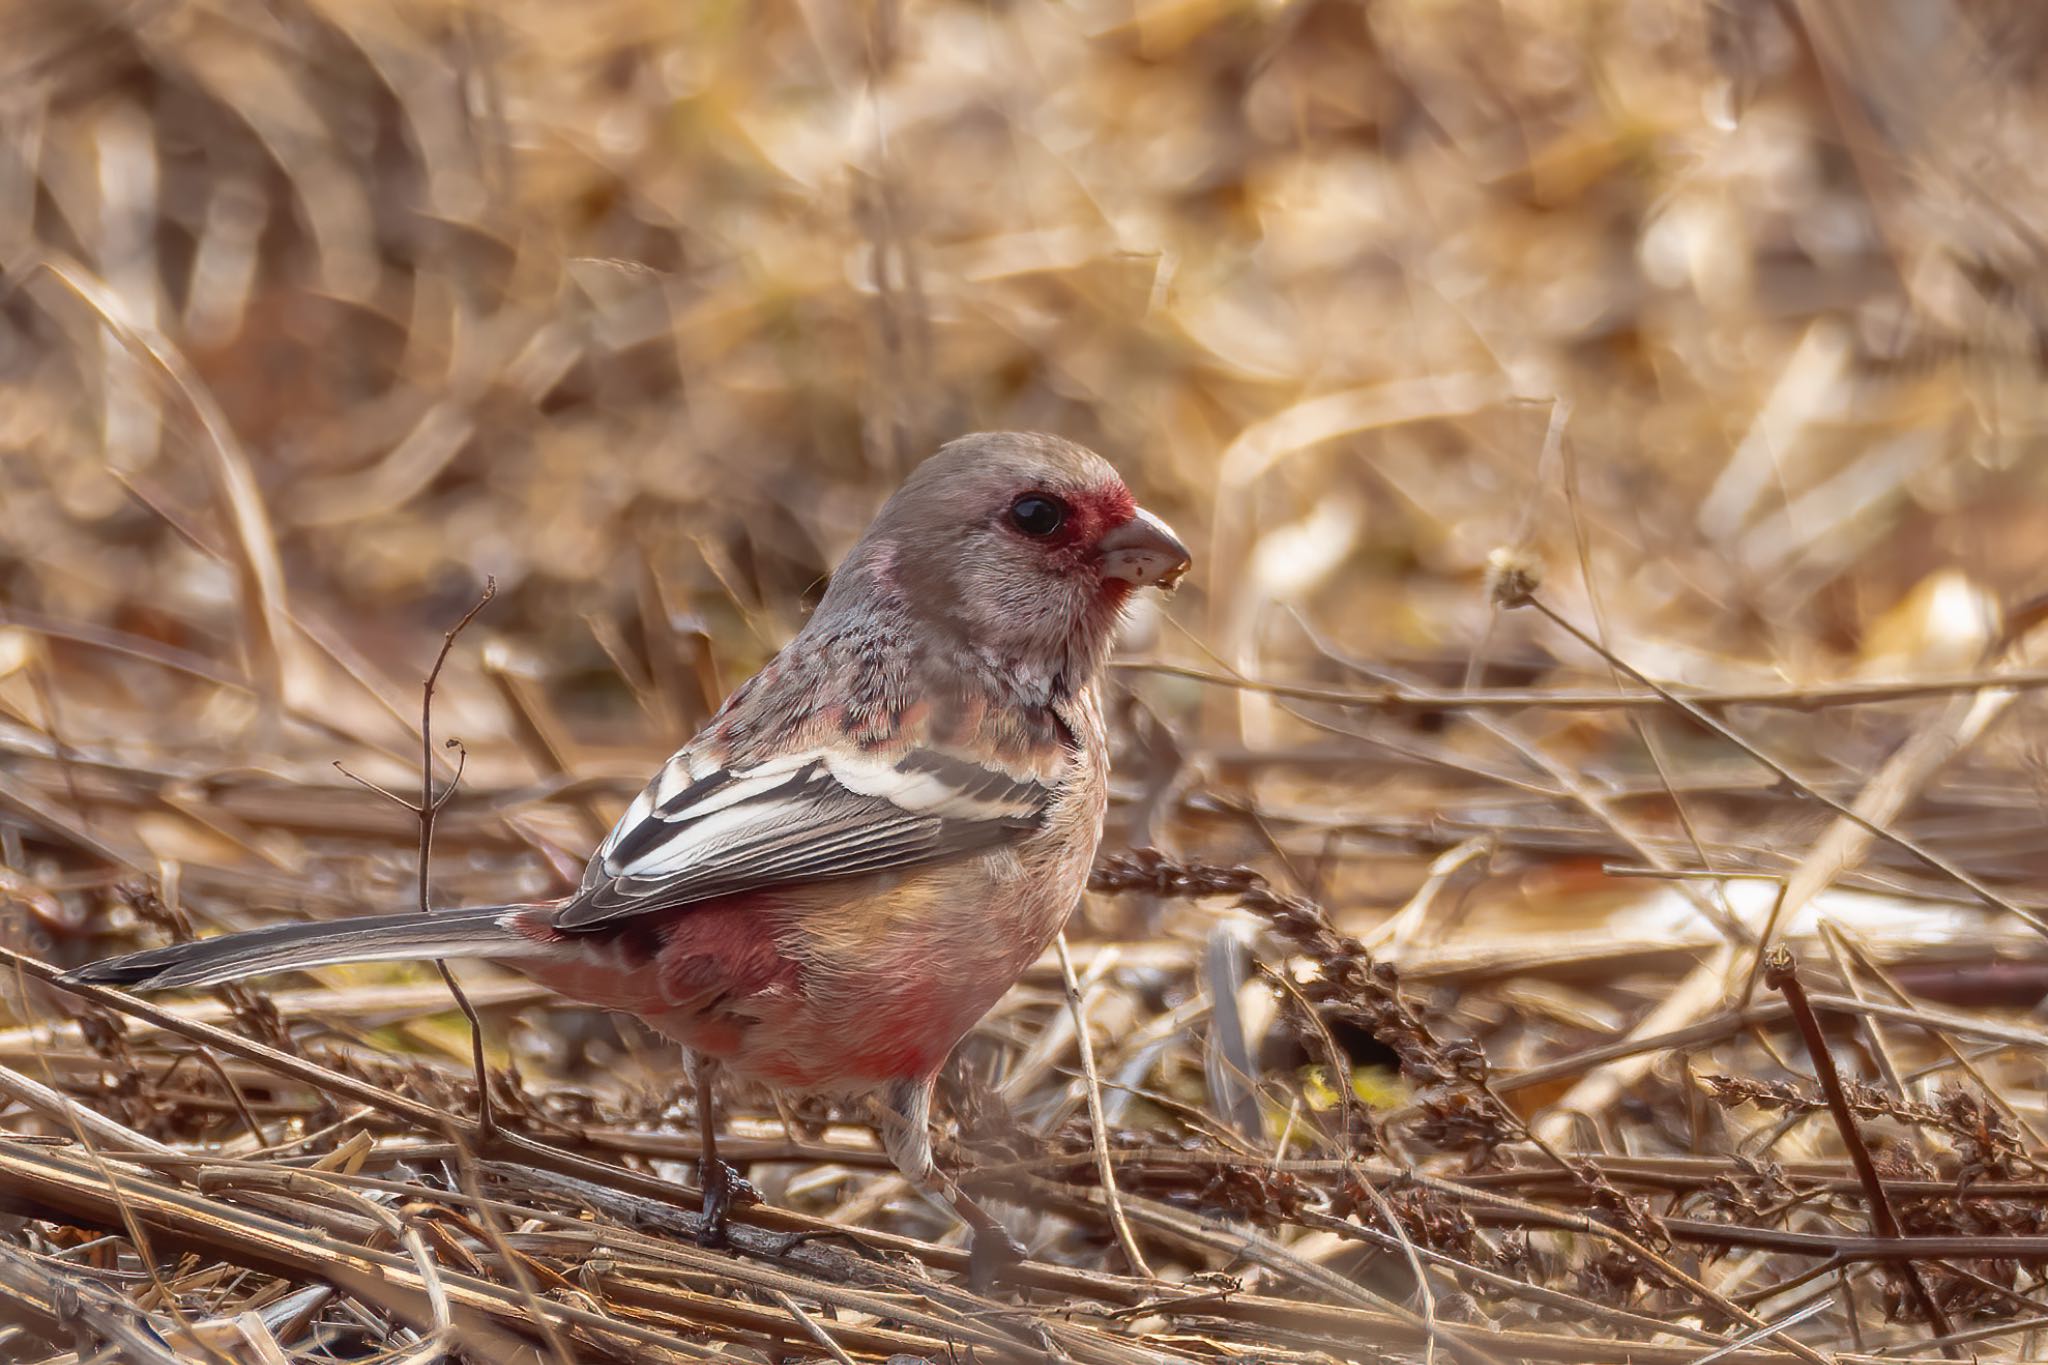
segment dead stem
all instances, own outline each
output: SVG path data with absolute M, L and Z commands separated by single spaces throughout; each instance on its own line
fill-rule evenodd
M 1774 945 L 1765 953 L 1764 976 L 1766 984 L 1783 994 L 1806 1046 L 1837 1129 L 1864 1189 L 1873 1230 L 1881 1237 L 1897 1239 L 1903 1235 L 1885 1188 L 1851 1111 L 1823 1031 L 1802 986 L 1793 953 L 1782 945 Z M 1947 1337 L 1954 1331 L 1945 1313 L 1930 1291 L 1917 1266 L 1907 1260 L 1900 1267 L 1937 1337 Z M 1943 1352 L 1954 1357 L 1959 1355 L 1952 1346 Z

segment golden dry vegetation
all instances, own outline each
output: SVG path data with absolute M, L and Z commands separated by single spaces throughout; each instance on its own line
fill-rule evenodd
M 0 911 L 12 953 L 0 1047 L 0 1360 L 848 1360 L 1804 1362 L 2038 1353 L 2048 1246 L 2042 618 L 2047 13 L 2030 0 L 773 0 L 93 0 L 4 0 L 0 26 Z M 1133 621 L 1114 682 L 1119 780 L 1096 890 L 1071 928 L 1074 996 L 1048 959 L 986 1021 L 948 1074 L 940 1150 L 1031 1244 L 1033 1261 L 991 1301 L 965 1285 L 958 1231 L 909 1196 L 853 1113 L 734 1090 L 724 1130 L 768 1195 L 728 1253 L 692 1242 L 692 1105 L 663 1044 L 487 968 L 466 969 L 503 1132 L 480 1145 L 468 1028 L 431 968 L 347 968 L 153 1005 L 52 987 L 49 970 L 171 935 L 416 903 L 419 821 L 367 785 L 419 790 L 421 683 L 447 632 L 496 583 L 440 673 L 430 749 L 442 808 L 430 872 L 437 905 L 555 894 L 651 768 L 788 635 L 882 496 L 938 440 L 995 426 L 1050 429 L 1100 448 L 1197 549 L 1189 584 Z

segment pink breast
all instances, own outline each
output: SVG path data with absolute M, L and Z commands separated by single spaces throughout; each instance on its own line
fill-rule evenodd
M 806 1093 L 855 1093 L 935 1073 L 962 1036 L 1010 985 L 1018 968 L 1014 944 L 1000 953 L 992 925 L 979 925 L 971 943 L 940 943 L 927 933 L 910 942 L 869 941 L 852 961 L 805 956 L 788 910 L 758 895 L 734 902 L 712 902 L 624 921 L 618 929 L 567 936 L 552 930 L 542 913 L 520 928 L 536 944 L 534 956 L 509 963 L 569 998 L 630 1014 L 693 1050 L 718 1059 L 737 1074 Z

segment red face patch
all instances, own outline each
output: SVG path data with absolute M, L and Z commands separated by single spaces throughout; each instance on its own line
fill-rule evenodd
M 1137 508 L 1134 497 L 1120 481 L 1096 489 L 1080 500 L 1094 512 L 1101 524 L 1100 530 L 1105 531 L 1129 521 L 1135 516 Z
M 1008 505 L 1012 508 L 1029 498 L 1049 499 L 1058 503 L 1066 513 L 1056 529 L 1045 535 L 1030 535 L 1011 524 L 1012 534 L 1055 553 L 1065 567 L 1075 567 L 1091 553 L 1102 535 L 1134 518 L 1137 506 L 1131 492 L 1119 481 L 1076 492 L 1059 493 L 1033 488 L 1020 490 Z

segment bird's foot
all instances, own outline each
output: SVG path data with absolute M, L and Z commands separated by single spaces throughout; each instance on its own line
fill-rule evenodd
M 1010 1269 L 1028 1259 L 1028 1249 L 999 1225 L 978 1229 L 972 1234 L 969 1244 L 968 1284 L 974 1292 L 985 1294 L 999 1282 Z
M 708 1249 L 723 1248 L 729 1244 L 728 1226 L 730 1212 L 735 1207 L 762 1203 L 760 1192 L 730 1164 L 721 1160 L 705 1162 L 701 1177 L 704 1193 L 701 1225 L 696 1238 L 698 1245 Z

